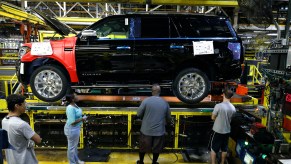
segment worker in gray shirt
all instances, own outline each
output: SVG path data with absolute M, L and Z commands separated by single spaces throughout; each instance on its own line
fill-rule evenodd
M 158 156 L 159 158 L 159 153 L 163 150 L 164 146 L 165 138 L 165 134 L 166 130 L 165 129 L 166 121 L 171 122 L 171 115 L 169 105 L 165 100 L 159 97 L 161 90 L 160 86 L 157 84 L 152 85 L 152 96 L 147 98 L 143 100 L 137 111 L 137 117 L 140 117 L 142 119 L 142 123 L 140 131 L 141 132 L 139 145 L 140 145 L 139 159 L 136 164 L 143 164 L 145 153 L 148 153 L 152 151 L 153 155 L 153 159 L 152 163 L 157 164 Z
M 231 104 L 230 99 L 233 95 L 232 91 L 228 89 L 226 89 L 223 93 L 223 102 L 220 103 L 215 105 L 214 110 L 212 113 L 212 120 L 214 120 L 213 131 L 214 131 L 210 141 L 211 145 L 211 158 L 212 164 L 215 164 L 216 156 L 217 153 L 222 152 L 221 157 L 221 163 L 224 164 L 226 158 L 228 146 L 228 141 L 231 130 L 230 124 L 232 118 L 236 111 L 235 107 Z
M 39 135 L 35 132 L 32 129 L 27 122 L 23 121 L 19 116 L 24 113 L 25 113 L 26 107 L 25 97 L 21 95 L 13 94 L 6 98 L 7 103 L 9 112 L 8 115 L 3 118 L 2 123 L 2 128 L 7 131 L 9 143 L 11 144 L 11 148 L 5 150 L 5 154 L 6 158 L 8 164 L 37 164 L 38 162 L 34 150 L 34 143 L 41 144 L 41 139 Z

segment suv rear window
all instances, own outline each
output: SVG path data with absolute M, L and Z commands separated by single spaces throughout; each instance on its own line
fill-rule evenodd
M 187 32 L 184 34 L 188 37 L 233 37 L 230 32 L 225 19 L 213 18 L 209 17 L 209 18 L 202 17 L 204 18 L 196 17 L 192 17 L 190 18 L 185 18 L 180 20 L 181 27 L 182 26 L 185 30 L 183 31 Z

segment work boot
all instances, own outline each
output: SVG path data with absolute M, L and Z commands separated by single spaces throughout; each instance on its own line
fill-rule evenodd
M 144 162 L 141 162 L 139 159 L 138 161 L 137 159 L 136 164 L 144 164 Z
M 78 160 L 78 164 L 85 164 L 85 162 L 84 161 Z

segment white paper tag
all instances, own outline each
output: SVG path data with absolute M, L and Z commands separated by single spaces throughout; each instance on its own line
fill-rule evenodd
M 197 55 L 213 54 L 214 54 L 214 50 L 213 41 L 202 41 L 194 42 L 193 40 L 193 48 L 194 56 Z
M 31 51 L 31 55 L 36 55 L 41 56 L 52 55 L 53 53 L 52 48 L 50 42 L 34 42 L 36 43 L 32 43 Z
M 20 66 L 20 74 L 24 74 L 24 63 L 21 63 Z
M 125 18 L 125 25 L 128 25 L 128 18 Z

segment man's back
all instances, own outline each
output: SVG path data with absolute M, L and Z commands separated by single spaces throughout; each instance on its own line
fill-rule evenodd
M 142 123 L 141 132 L 146 135 L 153 136 L 161 136 L 165 134 L 165 129 L 166 119 L 170 119 L 171 118 L 169 106 L 167 102 L 165 100 L 158 96 L 151 96 L 143 101 L 140 107 L 139 107 L 137 115 L 142 117 Z
M 223 134 L 230 133 L 230 125 L 231 119 L 233 115 L 236 111 L 234 106 L 229 102 L 223 102 L 218 104 L 214 107 L 214 109 L 213 114 L 217 115 L 217 116 L 214 123 L 213 129 L 215 132 Z

